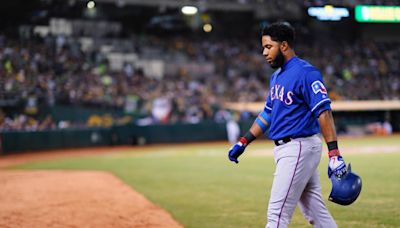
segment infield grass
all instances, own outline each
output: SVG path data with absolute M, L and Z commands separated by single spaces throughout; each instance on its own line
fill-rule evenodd
M 209 143 L 137 147 L 123 153 L 103 154 L 87 157 L 77 157 L 50 161 L 34 162 L 13 167 L 19 169 L 52 169 L 75 170 L 103 170 L 112 172 L 126 183 L 155 203 L 170 212 L 174 218 L 186 227 L 205 227 L 209 228 L 234 227 L 265 227 L 266 213 L 274 169 L 273 159 L 271 155 L 273 146 L 270 142 L 264 140 L 252 144 L 241 158 L 238 165 L 229 162 L 226 157 L 226 152 L 230 146 L 226 143 Z M 363 178 L 363 189 L 359 198 L 352 206 L 340 206 L 327 201 L 331 185 L 326 175 L 327 156 L 323 155 L 319 168 L 324 198 L 329 209 L 340 227 L 400 227 L 400 136 L 386 137 L 349 138 L 340 140 L 340 145 L 350 150 L 346 155 L 346 150 L 342 150 L 346 162 L 351 162 L 353 170 Z M 297 208 L 290 227 L 310 227 Z M 358 151 L 369 150 L 366 154 L 355 153 L 354 150 Z

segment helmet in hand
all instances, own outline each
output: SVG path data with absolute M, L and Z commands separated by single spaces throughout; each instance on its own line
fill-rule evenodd
M 338 204 L 343 205 L 349 205 L 353 203 L 358 197 L 361 191 L 362 186 L 362 182 L 360 177 L 356 174 L 352 172 L 351 171 L 351 166 L 349 163 L 347 171 L 341 178 L 339 178 L 334 175 L 331 176 L 332 188 L 332 190 L 329 197 L 329 200 Z

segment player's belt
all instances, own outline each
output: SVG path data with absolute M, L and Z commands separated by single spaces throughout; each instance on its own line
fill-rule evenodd
M 283 138 L 278 140 L 274 140 L 275 145 L 278 146 L 283 145 L 291 141 L 291 138 L 289 137 L 285 137 Z

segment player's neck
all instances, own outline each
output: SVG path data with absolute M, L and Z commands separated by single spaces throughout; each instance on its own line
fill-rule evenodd
M 291 59 L 297 55 L 295 54 L 294 50 L 289 50 L 284 54 L 285 62 L 286 63 Z

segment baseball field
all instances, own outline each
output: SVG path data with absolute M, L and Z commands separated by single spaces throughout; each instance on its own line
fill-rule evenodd
M 266 213 L 274 169 L 272 153 L 273 145 L 269 140 L 259 140 L 250 145 L 238 164 L 234 164 L 228 161 L 226 153 L 230 146 L 227 142 L 216 142 L 189 144 L 157 145 L 133 147 L 93 149 L 73 150 L 57 155 L 58 151 L 44 153 L 43 160 L 36 151 L 34 155 L 17 155 L 0 157 L 3 163 L 0 173 L 43 172 L 55 174 L 47 185 L 58 185 L 64 181 L 69 181 L 71 191 L 78 191 L 78 187 L 88 189 L 94 194 L 105 194 L 103 189 L 109 179 L 113 184 L 125 190 L 121 193 L 117 190 L 108 192 L 112 194 L 130 194 L 129 191 L 137 192 L 154 204 L 156 208 L 166 212 L 178 223 L 186 227 L 265 227 Z M 346 162 L 352 164 L 353 171 L 362 177 L 363 187 L 361 194 L 357 201 L 349 206 L 340 206 L 327 201 L 331 186 L 330 182 L 326 175 L 327 155 L 323 155 L 319 166 L 324 198 L 329 209 L 340 227 L 400 227 L 400 135 L 393 136 L 340 138 L 339 144 Z M 23 208 L 27 205 L 21 204 L 13 210 L 6 210 L 10 205 L 0 206 L 0 224 L 12 224 L 24 218 Z M 290 227 L 310 227 L 297 208 Z M 95 180 L 96 176 L 92 172 L 114 176 L 117 181 L 108 176 L 102 185 L 93 188 L 88 180 Z M 121 204 L 120 214 L 126 209 L 133 216 L 141 216 L 140 211 L 130 209 L 138 205 Z M 84 173 L 86 179 L 77 187 L 72 187 L 75 177 L 69 173 Z M 105 205 L 100 202 L 105 196 L 101 196 L 91 201 L 94 207 L 115 207 L 115 201 Z M 152 224 L 143 222 L 139 227 L 173 227 L 172 223 Z M 0 201 L 14 203 L 5 199 L 9 193 L 2 192 Z M 63 227 L 59 221 L 51 223 L 50 227 Z M 16 182 L 32 181 L 34 175 L 29 178 L 22 178 Z M 94 222 L 88 220 L 85 227 L 95 227 Z M 79 203 L 77 207 L 69 209 L 79 215 Z M 58 197 L 64 197 L 61 190 Z M 15 202 L 21 200 L 16 195 Z M 8 183 L 0 178 L 2 184 Z M 21 187 L 30 188 L 19 183 Z M 63 211 L 67 215 L 71 211 Z M 85 209 L 91 206 L 85 204 Z M 5 165 L 7 160 L 12 161 Z M 13 192 L 19 192 L 19 188 Z

